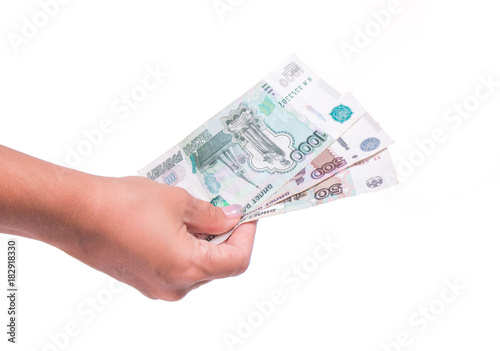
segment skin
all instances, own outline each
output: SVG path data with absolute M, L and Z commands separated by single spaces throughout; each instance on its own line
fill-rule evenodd
M 217 245 L 196 238 L 190 233 L 222 234 L 234 228 L 242 214 L 241 206 L 219 208 L 191 196 L 183 189 L 157 183 L 146 178 L 138 177 L 113 178 L 91 175 L 55 165 L 2 146 L 0 148 L 0 232 L 34 239 L 53 245 L 90 266 L 134 287 L 150 298 L 172 301 L 181 299 L 191 290 L 214 279 L 238 275 L 244 272 L 249 264 L 256 228 L 256 221 L 239 226 L 225 243 Z

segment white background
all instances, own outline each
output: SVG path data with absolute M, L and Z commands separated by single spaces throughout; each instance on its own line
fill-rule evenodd
M 219 16 L 211 0 L 173 1 L 143 0 L 69 1 L 32 37 L 17 46 L 12 44 L 13 35 L 22 35 L 23 16 L 31 21 L 42 9 L 36 0 L 17 0 L 0 4 L 0 143 L 51 162 L 64 164 L 69 149 L 84 139 L 83 130 L 95 129 L 104 118 L 112 118 L 115 129 L 75 168 L 98 175 L 129 176 L 161 154 L 269 73 L 293 52 L 340 92 L 351 92 L 396 141 L 391 151 L 402 182 L 393 189 L 348 199 L 306 211 L 260 221 L 250 267 L 244 275 L 211 283 L 198 289 L 179 302 L 151 301 L 128 286 L 113 294 L 106 288 L 111 278 L 42 243 L 19 238 L 19 344 L 11 346 L 1 326 L 0 350 L 229 350 L 223 335 L 231 334 L 242 339 L 236 350 L 383 350 L 382 344 L 395 343 L 401 332 L 406 333 L 404 349 L 392 344 L 389 350 L 491 350 L 499 348 L 500 302 L 498 206 L 500 174 L 499 149 L 500 86 L 477 105 L 463 123 L 444 119 L 448 109 L 467 101 L 472 106 L 481 77 L 500 83 L 499 20 L 495 2 L 485 0 L 467 1 L 401 0 L 400 9 L 377 34 L 372 14 L 387 9 L 389 1 L 305 1 L 233 0 L 232 11 Z M 158 66 L 171 75 L 123 120 L 110 108 L 115 100 L 141 83 L 147 68 Z M 315 268 L 310 263 L 319 238 L 330 239 L 341 246 Z M 284 302 L 260 320 L 254 302 L 268 299 L 276 288 L 282 292 Z M 364 31 L 367 25 L 372 36 L 364 47 L 348 58 L 341 49 L 342 43 L 353 45 L 357 29 Z M 292 266 L 306 264 L 311 272 L 298 288 L 282 278 Z M 443 131 L 447 139 L 423 156 L 416 144 L 431 137 L 437 127 Z M 435 313 L 424 331 L 409 322 L 429 304 Z M 447 281 L 467 287 L 450 303 L 440 300 Z M 249 335 L 238 334 L 237 327 L 251 316 L 258 325 Z M 107 304 L 91 318 L 87 302 L 96 297 Z M 0 325 L 7 323 L 6 298 L 0 300 Z M 61 334 L 68 324 L 78 327 L 78 335 L 67 338 Z M 7 236 L 0 234 L 0 259 L 5 262 Z M 0 286 L 6 285 L 5 267 L 0 268 Z M 58 348 L 49 336 L 55 334 L 60 344 Z

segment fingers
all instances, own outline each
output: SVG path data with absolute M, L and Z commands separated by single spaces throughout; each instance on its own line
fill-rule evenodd
M 187 239 L 182 248 L 181 252 L 189 253 L 189 259 L 184 261 L 185 265 L 180 265 L 178 271 L 165 277 L 163 274 L 165 270 L 161 269 L 159 275 L 163 281 L 162 288 L 151 294 L 153 298 L 157 298 L 169 301 L 176 301 L 181 299 L 192 290 L 209 282 L 214 279 L 238 275 L 244 272 L 247 268 L 249 264 L 256 230 L 256 222 L 249 222 L 242 225 L 235 229 L 232 235 L 226 242 L 219 245 L 215 245 L 204 240 L 199 240 L 190 235 L 182 236 Z
M 234 205 L 218 208 L 208 202 L 191 197 L 184 211 L 184 222 L 186 225 L 188 231 L 196 233 L 213 234 L 221 234 L 226 232 L 233 228 L 237 224 L 243 213 L 242 207 L 238 205 Z
M 234 230 L 233 234 L 229 237 L 227 241 L 220 245 L 230 245 L 236 247 L 238 247 L 245 252 L 250 256 L 253 248 L 254 239 L 257 225 L 257 221 L 252 221 L 254 222 L 249 222 L 242 224 Z
M 199 261 L 202 269 L 208 278 L 212 279 L 238 275 L 244 272 L 248 266 L 250 261 L 256 229 L 257 221 L 243 224 L 236 228 L 232 235 L 226 242 L 219 245 L 214 245 L 204 241 L 199 240 L 201 250 L 202 254 Z

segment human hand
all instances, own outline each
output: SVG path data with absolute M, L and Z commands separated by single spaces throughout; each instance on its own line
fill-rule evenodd
M 217 245 L 196 238 L 190 233 L 222 234 L 233 228 L 242 214 L 241 207 L 235 206 L 219 208 L 191 196 L 183 189 L 157 183 L 146 178 L 138 177 L 112 178 L 95 176 L 55 165 L 4 147 L 0 145 L 0 195 L 0 232 L 23 236 L 42 241 L 59 248 L 83 262 L 136 288 L 151 299 L 178 300 L 195 288 L 214 279 L 237 275 L 245 271 L 249 263 L 257 223 L 246 223 L 237 228 L 225 243 Z
M 221 234 L 227 232 L 235 226 L 243 213 L 240 205 L 218 208 L 207 202 L 196 199 L 187 193 L 184 189 L 160 184 L 142 177 L 110 178 L 96 177 L 98 191 L 92 195 L 91 203 L 98 204 L 93 211 L 93 217 L 75 223 L 86 223 L 75 227 L 72 244 L 62 246 L 63 250 L 85 263 L 134 287 L 150 298 L 168 300 L 178 300 L 197 287 L 214 279 L 238 275 L 245 271 L 249 263 L 256 227 L 256 222 L 244 224 L 237 228 L 225 243 L 215 245 L 203 240 L 196 239 L 191 233 Z

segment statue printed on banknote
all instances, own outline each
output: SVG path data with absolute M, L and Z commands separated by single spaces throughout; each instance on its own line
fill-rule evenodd
M 269 129 L 262 117 L 258 115 L 255 108 L 250 106 L 246 103 L 241 103 L 237 109 L 231 111 L 227 117 L 222 117 L 221 120 L 224 132 L 232 136 L 232 141 L 240 145 L 250 156 L 250 165 L 256 170 L 266 170 L 272 173 L 282 171 L 287 171 L 295 165 L 293 160 L 289 156 L 293 150 L 292 145 L 293 141 L 291 137 L 285 133 L 276 133 Z

